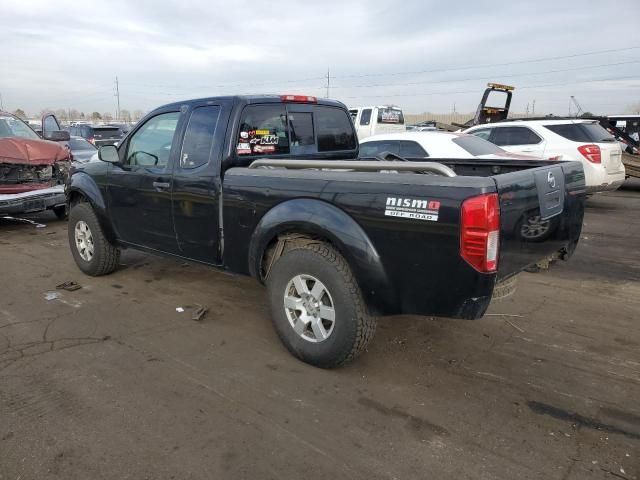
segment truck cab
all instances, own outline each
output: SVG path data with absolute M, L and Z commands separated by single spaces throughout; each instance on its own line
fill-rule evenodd
M 400 108 L 393 106 L 368 106 L 364 107 L 349 108 L 349 112 L 354 123 L 359 140 L 378 134 L 397 133 L 406 131 L 404 116 Z

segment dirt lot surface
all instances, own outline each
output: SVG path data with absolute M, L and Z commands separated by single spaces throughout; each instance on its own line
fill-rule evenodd
M 121 269 L 109 277 L 84 277 L 75 266 L 67 246 L 66 225 L 47 213 L 29 217 L 47 224 L 46 228 L 0 219 L 0 478 L 5 479 L 378 479 L 592 479 L 640 479 L 640 182 L 621 190 L 589 199 L 582 241 L 574 258 L 540 274 L 522 274 L 517 294 L 491 307 L 489 316 L 473 322 L 405 316 L 382 319 L 373 345 L 355 364 L 336 371 L 322 371 L 292 359 L 278 340 L 268 318 L 265 291 L 255 281 L 172 260 L 126 251 Z M 192 321 L 190 312 L 199 303 L 212 309 L 202 322 Z M 73 279 L 84 287 L 76 292 L 56 291 L 55 285 Z

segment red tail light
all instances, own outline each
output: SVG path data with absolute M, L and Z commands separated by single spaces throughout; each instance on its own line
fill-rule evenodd
M 94 137 L 90 137 L 86 140 L 89 142 L 94 145 L 95 145 L 95 141 Z
M 589 161 L 592 163 L 599 164 L 601 163 L 601 151 L 599 146 L 594 144 L 588 144 L 586 145 L 582 145 L 578 147 L 578 151 Z
M 499 241 L 500 215 L 497 193 L 491 193 L 469 198 L 463 202 L 461 213 L 460 254 L 470 265 L 480 272 L 495 272 L 497 268 Z
M 309 103 L 317 103 L 317 98 L 313 96 L 299 95 L 281 95 L 279 99 L 283 102 Z

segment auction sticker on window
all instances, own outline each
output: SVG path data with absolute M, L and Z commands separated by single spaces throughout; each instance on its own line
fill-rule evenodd
M 385 216 L 399 217 L 404 218 L 432 221 L 438 221 L 439 216 L 440 202 L 436 200 L 429 200 L 395 197 L 386 197 Z

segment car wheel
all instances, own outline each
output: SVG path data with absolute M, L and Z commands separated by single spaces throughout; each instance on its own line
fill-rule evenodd
M 550 219 L 542 220 L 540 214 L 534 214 L 521 219 L 518 225 L 520 236 L 525 242 L 540 242 L 546 240 L 555 230 L 557 223 L 557 217 L 552 218 Z
M 62 205 L 64 206 L 59 206 L 55 207 L 52 209 L 54 213 L 59 220 L 65 220 L 67 217 L 67 212 L 66 205 Z
M 104 234 L 91 205 L 87 203 L 79 203 L 72 207 L 69 215 L 68 236 L 73 257 L 80 270 L 89 275 L 94 276 L 109 274 L 117 268 L 121 251 L 116 247 L 110 244 Z
M 272 320 L 279 337 L 290 352 L 305 363 L 324 368 L 333 368 L 341 366 L 357 357 L 364 351 L 375 334 L 376 320 L 369 314 L 358 285 L 346 261 L 337 251 L 327 244 L 315 243 L 288 250 L 275 262 L 267 278 L 267 284 Z

